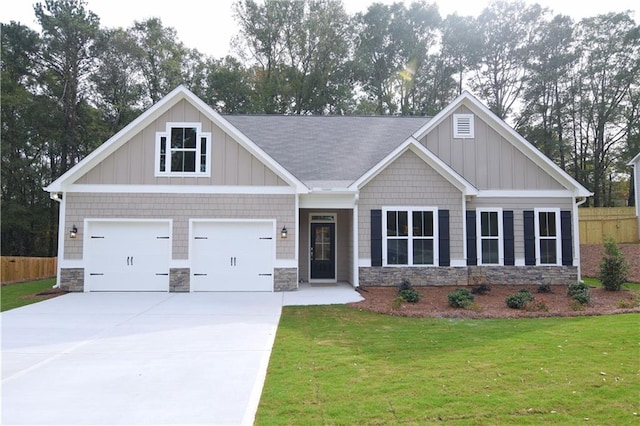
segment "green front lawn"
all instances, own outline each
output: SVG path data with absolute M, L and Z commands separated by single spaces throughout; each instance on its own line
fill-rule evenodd
M 633 314 L 589 317 L 485 320 L 469 320 L 391 317 L 342 306 L 286 307 L 283 311 L 256 420 L 257 425 L 286 424 L 369 424 L 429 424 L 441 422 L 452 424 L 630 424 L 639 422 L 640 404 L 637 393 L 640 388 L 640 316 Z
M 598 278 L 590 277 L 582 277 L 582 281 L 584 281 L 587 285 L 597 287 L 602 287 L 602 283 L 601 282 Z M 635 283 L 627 282 L 622 285 L 623 290 L 624 289 L 628 289 L 639 290 L 640 292 L 640 283 Z
M 0 288 L 0 311 L 5 311 L 44 300 L 50 298 L 46 296 L 38 296 L 37 294 L 47 290 L 51 290 L 56 281 L 56 278 L 22 283 L 5 285 Z

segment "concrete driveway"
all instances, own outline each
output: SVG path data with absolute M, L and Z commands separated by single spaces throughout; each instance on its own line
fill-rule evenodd
M 105 424 L 150 425 L 176 424 L 183 425 L 230 425 L 253 424 L 281 311 L 283 305 L 342 303 L 359 300 L 359 295 L 351 288 L 343 286 L 328 290 L 307 288 L 291 293 L 76 293 L 2 313 L 2 424 L 93 425 Z

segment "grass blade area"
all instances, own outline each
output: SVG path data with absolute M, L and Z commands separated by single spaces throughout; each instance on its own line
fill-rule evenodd
M 640 359 L 639 355 L 640 317 L 635 314 L 589 317 L 485 320 L 462 320 L 390 317 L 341 306 L 287 307 L 283 311 L 256 420 L 257 425 L 284 424 L 430 424 L 440 422 L 451 424 L 577 424 L 589 419 L 591 424 L 629 424 L 639 421 Z
M 55 278 L 36 281 L 5 285 L 0 288 L 0 311 L 4 311 L 45 300 L 51 296 L 37 296 L 37 294 L 51 289 L 56 282 Z

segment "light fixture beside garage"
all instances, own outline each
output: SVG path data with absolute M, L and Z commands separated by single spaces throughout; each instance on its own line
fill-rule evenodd
M 70 238 L 75 239 L 77 236 L 78 230 L 75 224 L 74 224 L 71 229 L 70 232 Z
M 283 226 L 282 230 L 281 231 L 281 237 L 282 239 L 286 239 L 288 236 L 288 231 L 286 227 L 287 226 Z

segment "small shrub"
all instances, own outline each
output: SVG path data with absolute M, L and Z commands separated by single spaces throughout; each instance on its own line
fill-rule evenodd
M 537 293 L 552 293 L 551 285 L 549 284 L 540 284 L 537 288 Z
M 421 299 L 422 295 L 416 291 L 413 287 L 411 283 L 408 279 L 403 279 L 400 284 L 398 288 L 398 297 L 403 301 L 411 303 L 417 303 Z
M 525 305 L 525 310 L 531 312 L 548 312 L 549 310 L 545 300 L 540 300 L 538 301 L 533 301 L 526 304 Z
M 505 302 L 509 308 L 516 309 L 523 309 L 527 303 L 531 302 L 535 299 L 528 289 L 520 289 L 516 294 L 510 295 L 505 298 Z
M 413 289 L 413 285 L 411 284 L 410 280 L 406 279 L 403 279 L 400 284 L 399 287 L 399 293 L 400 293 L 405 290 L 411 290 Z
M 403 300 L 410 303 L 417 303 L 421 298 L 423 296 L 414 289 L 404 289 L 406 290 L 401 290 L 399 293 L 399 297 Z
M 624 256 L 618 247 L 613 237 L 607 236 L 604 243 L 604 248 L 605 254 L 600 264 L 600 274 L 599 278 L 605 290 L 612 291 L 619 291 L 627 279 L 627 273 L 629 269 L 629 266 Z
M 474 295 L 467 289 L 460 288 L 451 293 L 447 294 L 448 302 L 449 306 L 456 308 L 466 308 L 470 306 L 474 300 Z
M 490 293 L 491 289 L 491 285 L 487 284 L 481 284 L 472 288 L 471 292 L 474 294 L 480 295 L 484 295 Z
M 589 288 L 587 284 L 583 282 L 574 283 L 569 285 L 568 290 L 568 296 L 572 298 L 576 302 L 581 304 L 586 305 L 590 302 L 590 293 Z

